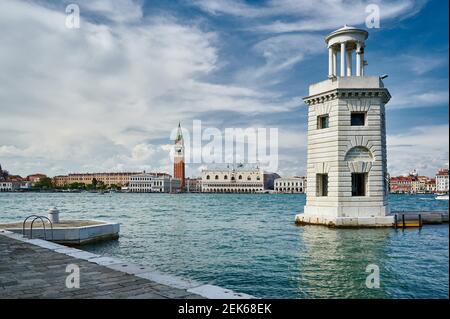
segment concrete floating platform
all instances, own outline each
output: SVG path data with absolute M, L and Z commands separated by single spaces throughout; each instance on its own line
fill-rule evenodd
M 50 241 L 61 244 L 68 245 L 81 245 L 104 240 L 111 240 L 119 238 L 120 226 L 118 223 L 107 222 L 96 220 L 61 220 L 61 222 L 53 225 L 53 231 L 52 231 L 49 223 L 45 223 L 45 236 L 44 233 L 44 229 L 41 222 L 35 222 L 33 226 L 32 237 L 35 238 L 45 238 Z M 0 229 L 4 229 L 21 235 L 23 231 L 22 223 L 10 223 L 8 224 L 0 224 Z M 31 223 L 27 223 L 25 226 L 25 236 L 30 237 L 31 230 L 30 229 Z
M 298 225 L 320 225 L 335 228 L 369 228 L 392 227 L 402 228 L 405 227 L 420 227 L 426 224 L 437 224 L 448 223 L 449 219 L 449 215 L 448 211 L 403 211 L 399 212 L 392 212 L 390 215 L 377 217 L 329 217 L 303 213 L 295 215 L 295 223 Z

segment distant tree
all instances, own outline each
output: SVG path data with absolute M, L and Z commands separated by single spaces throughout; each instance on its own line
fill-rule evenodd
M 52 179 L 48 177 L 41 177 L 38 182 L 34 184 L 35 189 L 36 188 L 43 189 L 53 189 L 54 187 Z
M 0 179 L 7 180 L 9 176 L 9 172 L 6 170 L 1 170 L 0 168 Z
M 96 178 L 93 178 L 92 180 L 92 184 L 94 187 L 95 189 L 97 186 L 98 182 Z
M 77 182 L 69 184 L 68 188 L 72 190 L 81 190 L 85 189 L 85 185 L 84 183 L 80 183 Z
M 103 181 L 98 181 L 96 187 L 96 189 L 105 190 L 107 187 L 104 183 Z

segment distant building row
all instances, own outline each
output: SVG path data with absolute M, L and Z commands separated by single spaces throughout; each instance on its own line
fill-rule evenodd
M 95 183 L 104 185 L 108 187 L 116 186 L 127 192 L 140 193 L 158 192 L 159 193 L 176 193 L 181 191 L 192 192 L 217 193 L 259 193 L 268 191 L 272 191 L 278 193 L 304 193 L 306 188 L 306 179 L 303 177 L 287 177 L 281 178 L 278 174 L 265 172 L 261 169 L 245 168 L 240 168 L 236 169 L 214 170 L 203 170 L 201 178 L 185 178 L 183 189 L 182 182 L 179 178 L 174 178 L 166 173 L 128 172 L 82 173 L 73 173 L 66 175 L 55 176 L 52 180 L 55 187 L 60 188 L 66 187 L 72 184 L 78 184 L 91 185 Z M 43 178 L 48 176 L 41 174 L 34 174 L 23 178 L 19 176 L 10 175 L 6 178 L 0 178 L 0 191 L 14 191 L 30 189 Z
M 201 191 L 205 193 L 259 193 L 269 191 L 273 191 L 279 193 L 304 193 L 306 186 L 306 179 L 302 177 L 298 177 L 282 178 L 276 173 L 265 172 L 261 169 L 233 168 L 234 169 L 216 170 L 202 170 L 201 187 Z
M 431 178 L 424 176 L 419 176 L 416 171 L 413 172 L 406 176 L 390 177 L 390 192 L 393 193 L 449 193 L 449 169 L 440 169 L 436 174 L 435 178 Z
M 172 178 L 170 175 L 164 174 L 142 173 L 143 174 L 134 175 L 130 177 L 129 183 L 127 188 L 130 192 L 137 193 L 145 193 L 152 192 L 163 193 L 171 193 L 180 192 L 181 188 L 181 180 Z
M 173 193 L 181 191 L 181 182 L 179 179 L 175 179 L 167 173 L 125 172 L 111 172 L 107 173 L 75 173 L 64 176 L 57 176 L 53 178 L 54 185 L 57 187 L 64 187 L 73 184 L 81 184 L 90 185 L 94 183 L 102 184 L 108 187 L 116 186 L 125 191 L 140 193 L 158 192 L 165 193 Z
M 116 186 L 120 187 L 124 186 L 128 186 L 131 177 L 144 173 L 142 172 L 106 172 L 104 173 L 73 173 L 66 175 L 55 176 L 53 179 L 53 182 L 56 187 L 63 187 L 68 185 L 77 183 L 89 185 L 95 183 L 101 183 L 107 186 Z M 168 174 L 162 173 L 151 173 L 151 174 L 159 177 L 162 176 L 169 176 Z
M 285 177 L 283 178 L 279 178 L 275 180 L 274 185 L 274 191 L 278 193 L 305 193 L 306 191 L 306 177 Z
M 265 174 L 261 169 L 228 169 L 224 170 L 202 170 L 202 192 L 209 193 L 253 193 L 262 192 L 273 184 L 274 176 L 273 174 Z
M 43 174 L 36 174 L 30 175 L 24 178 L 18 175 L 11 175 L 6 171 L 4 171 L 0 164 L 0 192 L 7 192 L 23 190 L 27 190 L 31 189 L 34 184 L 38 182 L 42 178 L 47 176 Z

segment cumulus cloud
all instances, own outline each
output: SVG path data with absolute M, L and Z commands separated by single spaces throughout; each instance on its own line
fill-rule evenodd
M 236 79 L 244 79 L 245 83 L 274 84 L 280 82 L 285 74 L 284 72 L 293 68 L 294 66 L 308 58 L 313 56 L 324 50 L 324 43 L 322 38 L 312 34 L 285 34 L 267 38 L 254 45 L 252 49 L 257 55 L 263 57 L 264 63 L 260 65 L 245 67 L 237 73 Z
M 406 54 L 392 55 L 384 54 L 383 51 L 374 53 L 375 57 L 369 59 L 369 65 L 373 60 L 380 74 L 387 72 L 390 76 L 384 82 L 391 92 L 392 98 L 388 105 L 389 108 L 405 108 L 428 107 L 448 105 L 448 79 L 441 75 L 442 70 L 448 69 L 448 60 L 444 54 L 437 50 L 434 52 L 413 52 Z
M 449 124 L 444 125 L 436 125 L 432 126 L 416 127 L 402 133 L 392 135 L 388 135 L 387 139 L 388 149 L 388 169 L 391 175 L 403 175 L 409 173 L 412 169 L 417 168 L 421 174 L 432 176 L 436 173 L 436 169 L 443 166 L 448 163 L 449 153 Z
M 81 29 L 69 29 L 65 27 L 65 9 L 30 2 L 6 0 L 0 2 L 0 34 L 3 44 L 0 53 L 0 92 L 1 108 L 0 127 L 9 133 L 0 135 L 1 154 L 8 155 L 10 171 L 44 170 L 63 174 L 66 170 L 95 169 L 114 169 L 149 165 L 168 168 L 166 155 L 159 152 L 151 154 L 152 149 L 142 145 L 149 139 L 169 139 L 170 131 L 181 118 L 185 121 L 203 112 L 222 111 L 249 114 L 261 112 L 278 112 L 289 109 L 293 106 L 280 100 L 275 103 L 270 93 L 228 84 L 207 82 L 206 78 L 218 70 L 217 34 L 203 30 L 194 25 L 183 23 L 171 17 L 142 18 L 141 2 L 128 0 L 116 1 L 80 1 Z M 105 18 L 101 23 L 89 16 L 82 16 L 86 11 Z
M 387 107 L 400 108 L 430 107 L 434 106 L 449 104 L 449 96 L 447 90 L 433 90 L 435 89 L 424 90 L 423 88 L 415 89 L 413 85 L 410 87 L 406 88 L 403 90 L 398 90 L 393 96 Z
M 354 0 L 350 1 L 342 0 L 319 0 L 315 1 L 305 0 L 272 0 L 266 1 L 264 5 L 251 5 L 241 0 L 195 0 L 194 4 L 201 9 L 208 13 L 216 15 L 223 14 L 252 20 L 248 29 L 259 32 L 280 33 L 300 31 L 312 31 L 336 28 L 345 24 L 351 24 L 356 25 L 364 23 L 367 16 L 366 8 L 368 4 L 376 4 L 380 7 L 381 21 L 389 20 L 395 18 L 404 18 L 412 15 L 418 12 L 425 4 L 426 0 L 398 0 L 394 1 L 380 0 L 370 2 L 362 0 Z M 264 22 L 258 22 L 269 17 L 274 18 L 276 21 Z
M 111 20 L 117 22 L 121 23 L 132 22 L 138 21 L 143 18 L 142 5 L 141 7 L 142 1 L 138 0 L 78 0 L 76 4 L 79 4 L 83 11 L 86 10 L 90 13 L 98 14 Z
M 228 60 L 221 50 L 229 49 L 221 31 L 165 13 L 149 17 L 144 15 L 143 0 L 80 0 L 81 29 L 65 28 L 65 0 L 58 2 L 42 0 L 28 1 L 2 0 L 0 4 L 0 36 L 2 43 L 0 55 L 0 163 L 10 171 L 23 174 L 42 172 L 52 175 L 81 171 L 157 170 L 171 172 L 169 134 L 181 119 L 183 126 L 190 126 L 192 119 L 204 119 L 206 124 L 221 127 L 251 127 L 258 118 L 257 127 L 279 127 L 280 172 L 284 175 L 304 174 L 306 161 L 306 132 L 297 129 L 302 125 L 306 129 L 306 121 L 291 124 L 298 106 L 304 104 L 295 92 L 274 91 L 270 85 L 281 83 L 293 68 L 321 53 L 325 56 L 326 52 L 322 36 L 313 31 L 334 28 L 345 23 L 360 24 L 365 20 L 365 1 L 313 1 L 271 0 L 258 5 L 236 0 L 197 0 L 194 4 L 209 14 L 239 17 L 244 25 L 238 32 L 255 31 L 244 55 L 250 57 L 244 62 L 240 61 L 228 77 L 221 73 Z M 389 137 L 389 159 L 393 173 L 418 160 L 429 169 L 448 156 L 448 150 L 432 144 L 449 126 L 415 130 Z M 388 106 L 400 108 L 448 104 L 448 91 L 431 78 L 417 79 L 404 85 L 389 86 L 393 97 Z M 431 75 L 432 71 L 449 63 L 438 56 L 431 56 L 431 63 L 419 55 L 411 54 L 391 61 L 393 65 L 407 67 L 413 64 L 412 75 L 426 77 Z M 382 19 L 402 18 L 416 13 L 425 1 L 401 0 L 392 1 L 375 1 L 382 9 Z M 187 168 L 196 174 L 204 166 Z M 413 63 L 401 65 L 406 59 Z M 412 139 L 411 147 L 404 144 Z

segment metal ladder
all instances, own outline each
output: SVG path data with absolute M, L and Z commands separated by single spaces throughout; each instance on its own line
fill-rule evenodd
M 32 235 L 34 222 L 38 219 L 40 219 L 42 223 L 43 227 L 44 236 L 44 240 L 47 240 L 45 223 L 44 220 L 45 218 L 50 223 L 51 229 L 51 240 L 53 240 L 53 224 L 49 218 L 45 216 L 33 215 L 29 215 L 31 216 L 26 217 L 24 221 L 23 220 L 22 232 L 22 236 L 25 237 L 25 228 L 27 220 L 31 218 L 34 218 L 31 223 L 30 228 L 30 234 L 29 239 L 32 239 Z

